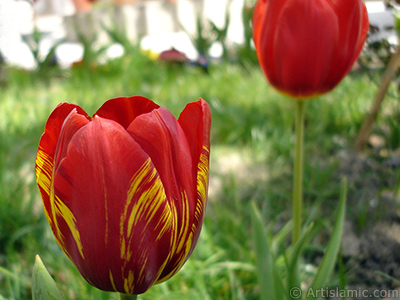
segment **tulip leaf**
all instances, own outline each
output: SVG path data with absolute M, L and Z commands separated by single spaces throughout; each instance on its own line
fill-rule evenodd
M 342 183 L 338 210 L 336 216 L 332 234 L 330 239 L 325 253 L 322 259 L 321 263 L 315 276 L 312 284 L 310 288 L 314 291 L 321 289 L 332 272 L 334 268 L 340 247 L 341 243 L 341 238 L 343 230 L 345 215 L 346 206 L 347 190 L 347 181 L 345 178 Z M 306 299 L 312 299 L 316 297 L 311 296 Z
M 33 269 L 32 282 L 32 300 L 61 300 L 66 298 L 62 295 L 53 279 L 47 270 L 39 256 L 37 254 L 35 261 Z
M 272 240 L 272 248 L 275 252 L 277 250 L 279 245 L 289 236 L 293 229 L 293 223 L 291 219 L 277 234 L 275 234 Z
M 289 293 L 294 288 L 301 288 L 301 281 L 299 271 L 299 260 L 301 257 L 305 246 L 308 245 L 313 235 L 314 230 L 314 224 L 312 223 L 305 228 L 303 233 L 294 245 L 293 249 L 289 255 L 289 260 L 287 268 L 288 270 L 288 283 Z
M 252 203 L 252 214 L 253 236 L 256 258 L 256 266 L 258 281 L 260 289 L 260 300 L 270 300 L 283 299 L 284 295 L 285 295 L 282 281 L 275 265 L 274 258 L 263 220 L 259 211 L 254 203 Z

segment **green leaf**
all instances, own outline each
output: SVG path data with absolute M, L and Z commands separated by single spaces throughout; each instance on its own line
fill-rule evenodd
M 272 247 L 273 251 L 277 251 L 279 245 L 282 244 L 285 239 L 289 236 L 293 229 L 293 223 L 291 219 L 278 233 L 276 233 L 272 239 Z
M 400 14 L 396 12 L 393 13 L 393 14 L 395 22 L 394 21 L 395 25 L 396 26 L 394 26 L 398 36 L 400 37 Z
M 321 263 L 315 276 L 313 282 L 311 286 L 312 291 L 317 291 L 323 287 L 326 281 L 332 272 L 334 268 L 341 243 L 341 238 L 343 230 L 345 215 L 346 206 L 347 190 L 347 181 L 345 178 L 342 183 L 341 193 L 340 198 L 339 205 L 332 234 L 325 253 L 322 259 Z M 306 299 L 316 299 L 312 295 Z M 310 294 L 316 294 L 315 292 Z
M 99 24 L 101 25 L 101 26 L 109 36 L 112 40 L 112 41 L 120 44 L 124 49 L 126 54 L 134 53 L 136 49 L 134 45 L 129 39 L 126 34 L 123 30 L 119 30 L 116 26 L 112 27 L 106 26 L 103 22 Z
M 256 267 L 260 292 L 260 300 L 268 300 L 285 299 L 283 284 L 275 266 L 274 260 L 274 256 L 271 250 L 270 244 L 263 220 L 262 219 L 261 215 L 254 202 L 252 204 L 252 215 L 253 235 L 256 257 Z
M 346 288 L 346 272 L 345 267 L 343 261 L 342 251 L 339 252 L 338 261 L 338 268 L 339 286 L 340 290 L 345 290 Z M 341 300 L 346 300 L 346 296 L 344 295 L 343 294 Z
M 33 268 L 32 285 L 32 300 L 61 300 L 66 298 L 62 295 L 53 279 L 47 270 L 39 256 L 40 255 L 36 255 L 35 263 Z
M 303 233 L 295 244 L 289 255 L 290 258 L 288 264 L 288 280 L 289 298 L 293 288 L 301 289 L 301 280 L 299 270 L 299 263 L 301 256 L 302 258 L 303 250 L 307 244 L 308 245 L 313 235 L 314 224 L 312 223 L 305 228 Z M 296 296 L 294 299 L 298 299 Z
M 42 61 L 38 61 L 39 68 L 42 67 L 48 67 L 51 65 L 52 61 L 55 56 L 57 47 L 66 41 L 63 39 L 54 44 L 50 49 L 46 56 Z

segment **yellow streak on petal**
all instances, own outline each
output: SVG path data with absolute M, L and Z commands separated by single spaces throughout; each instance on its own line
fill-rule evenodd
M 209 150 L 207 147 L 203 146 L 203 151 L 204 151 L 200 156 L 200 160 L 198 165 L 197 184 L 197 190 L 201 200 L 203 200 L 197 203 L 198 207 L 200 204 L 200 206 L 197 210 L 197 206 L 196 208 L 196 213 L 198 210 L 203 211 L 205 202 L 207 197 L 208 188 L 209 166 Z
M 181 191 L 182 205 L 182 224 L 181 231 L 179 235 L 180 242 L 175 252 L 181 252 L 184 247 L 185 248 L 181 256 L 182 262 L 178 265 L 182 265 L 186 258 L 190 250 L 191 246 L 193 242 L 193 234 L 197 228 L 195 228 L 193 223 L 190 227 L 189 204 L 189 200 L 185 191 Z M 200 198 L 196 203 L 195 212 L 195 217 L 198 221 L 200 217 L 204 210 L 206 198 L 207 197 L 209 164 L 209 151 L 207 147 L 202 147 L 205 153 L 201 153 L 199 162 L 198 167 L 197 184 L 197 188 L 198 194 Z
M 171 225 L 171 237 L 170 242 L 171 246 L 170 253 L 170 257 L 172 257 L 176 252 L 177 245 L 178 239 L 178 235 L 179 233 L 177 228 L 178 226 L 178 216 L 177 212 L 176 207 L 175 205 L 171 205 L 172 224 Z
M 174 259 L 177 263 L 167 276 L 165 276 L 160 280 L 155 281 L 157 284 L 161 283 L 167 280 L 173 276 L 184 264 L 192 246 L 193 242 L 193 236 L 192 227 L 190 226 L 189 205 L 189 200 L 185 191 L 181 191 L 182 207 L 182 213 L 180 217 L 182 221 L 180 230 L 175 230 L 176 224 L 174 230 L 176 233 L 175 240 L 172 244 L 170 253 L 170 257 L 177 255 Z M 175 206 L 171 206 L 174 207 L 175 220 L 178 220 L 177 214 Z M 177 241 L 180 243 L 177 246 Z M 160 271 L 159 277 L 161 275 Z
M 165 233 L 170 229 L 171 229 L 171 221 L 176 219 L 172 218 L 172 213 L 170 210 L 169 213 L 163 213 L 156 226 L 156 228 L 162 227 L 159 230 L 158 237 L 157 235 L 156 241 L 160 240 Z
M 187 241 L 187 236 L 189 229 L 189 204 L 189 200 L 185 191 L 181 191 L 181 195 L 182 203 L 181 201 L 182 207 L 182 213 L 181 217 L 182 223 L 180 232 L 179 237 L 180 241 L 178 246 L 176 250 L 176 252 L 181 252 L 183 247 Z
M 120 252 L 121 250 L 120 254 L 121 258 L 126 257 L 126 242 L 124 238 L 123 238 L 120 240 L 121 244 L 121 248 Z M 121 229 L 122 231 L 122 228 Z
M 146 269 L 148 261 L 148 257 L 145 257 L 144 260 L 143 264 L 139 273 L 140 282 L 142 282 L 144 278 L 144 272 Z
M 39 149 L 36 159 L 36 179 L 38 184 L 42 190 L 50 196 L 51 182 L 52 173 L 53 169 L 53 163 L 51 157 L 45 152 Z M 47 219 L 50 224 L 51 226 L 53 222 L 51 217 L 50 217 L 49 213 L 45 208 L 45 214 Z
M 50 205 L 51 211 L 49 212 L 45 209 L 46 218 L 52 227 L 53 231 L 60 246 L 67 255 L 69 257 L 71 257 L 65 246 L 64 236 L 59 227 L 57 217 L 59 216 L 64 219 L 71 232 L 74 239 L 80 255 L 84 258 L 83 249 L 79 233 L 76 226 L 76 219 L 71 211 L 54 192 L 54 185 L 51 179 L 53 178 L 53 163 L 51 157 L 43 151 L 39 149 L 36 160 L 37 167 L 36 170 L 36 175 L 38 184 L 49 196 Z
M 69 208 L 60 200 L 58 196 L 55 196 L 55 200 L 56 214 L 62 217 L 66 223 L 70 230 L 77 247 L 80 254 L 83 259 L 84 259 L 83 248 L 80 237 L 80 234 L 76 226 L 76 219 L 75 217 Z M 58 226 L 57 222 L 55 222 L 57 230 L 60 234 L 61 238 L 62 234 Z M 64 245 L 63 238 L 61 240 L 63 245 L 64 247 Z M 62 250 L 66 251 L 65 246 Z
M 186 261 L 189 251 L 190 253 L 191 246 L 193 242 L 193 232 L 191 232 L 187 238 L 186 240 L 185 249 L 183 252 L 181 252 L 177 260 L 179 262 L 178 263 L 170 272 L 170 273 L 161 279 L 156 281 L 156 284 L 159 284 L 168 280 L 172 277 L 181 269 L 183 265 Z
M 113 276 L 111 270 L 109 270 L 109 276 L 110 282 L 115 292 L 116 290 L 117 292 L 117 288 L 116 288 Z
M 59 228 L 58 223 L 56 218 L 57 216 L 58 207 L 56 205 L 56 199 L 54 193 L 54 187 L 52 182 L 53 172 L 53 162 L 51 157 L 44 151 L 39 149 L 36 160 L 37 167 L 36 170 L 37 183 L 49 196 L 50 212 L 45 208 L 45 214 L 48 221 L 52 228 L 57 241 L 61 248 L 66 253 L 69 258 L 71 258 L 69 252 L 68 254 L 63 241 L 64 237 Z
M 186 192 L 182 192 L 182 215 L 178 217 L 182 218 L 182 223 L 178 239 L 175 235 L 175 241 L 180 240 L 179 245 L 172 243 L 171 251 L 174 255 L 178 254 L 179 256 L 175 258 L 178 262 L 168 275 L 157 281 L 156 284 L 161 283 L 169 279 L 182 267 L 186 260 L 192 246 L 194 237 L 197 227 L 195 224 L 189 224 L 188 205 L 188 200 Z M 199 222 L 204 211 L 207 198 L 209 167 L 209 148 L 203 146 L 203 152 L 201 153 L 198 165 L 197 184 L 197 192 L 198 198 L 196 204 L 194 218 Z M 176 219 L 177 217 L 177 213 L 173 205 L 173 212 Z M 176 228 L 173 228 L 173 232 L 177 232 Z
M 134 289 L 134 276 L 133 271 L 130 270 L 128 276 L 128 278 L 124 278 L 124 287 L 125 293 L 130 294 L 132 294 Z
M 122 267 L 122 274 L 126 274 L 125 272 L 126 266 L 129 262 L 138 243 L 144 243 L 147 241 L 141 240 L 132 240 L 134 228 L 139 222 L 146 222 L 143 231 L 152 230 L 157 233 L 156 241 L 162 238 L 167 232 L 171 232 L 171 228 L 175 226 L 176 218 L 167 200 L 163 184 L 149 158 L 134 175 L 131 180 L 130 187 L 127 194 L 127 201 L 122 215 L 120 221 L 120 227 L 121 257 L 126 263 Z M 137 253 L 135 255 L 142 263 L 142 267 L 135 282 L 141 282 L 144 278 L 145 270 L 147 266 L 148 259 L 148 254 L 144 248 L 141 254 Z M 124 288 L 128 294 L 135 288 L 130 284 L 131 279 L 125 277 Z M 157 277 L 160 276 L 171 255 L 169 255 L 162 264 Z M 156 225 L 149 228 L 149 226 L 157 214 L 158 221 Z
M 134 196 L 140 192 L 140 196 L 137 202 L 133 204 L 133 207 L 129 215 L 128 222 L 128 230 L 127 235 L 130 236 L 132 227 L 135 226 L 143 215 L 145 210 L 148 210 L 147 219 L 151 219 L 157 211 L 157 210 L 166 197 L 161 180 L 157 176 L 157 171 L 152 167 L 150 157 L 138 171 L 131 180 L 131 185 L 126 198 L 128 199 L 123 220 L 125 222 L 127 215 L 127 209 L 131 202 Z M 150 188 L 145 189 L 141 186 L 151 184 Z M 162 200 L 160 201 L 148 201 L 151 199 Z M 151 213 L 151 217 L 149 218 L 149 213 Z M 151 209 L 147 208 L 151 205 Z

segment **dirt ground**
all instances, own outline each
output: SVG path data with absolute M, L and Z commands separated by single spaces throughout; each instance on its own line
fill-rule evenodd
M 339 170 L 340 174 L 347 177 L 350 189 L 348 196 L 348 212 L 342 243 L 342 253 L 345 266 L 348 272 L 346 276 L 347 280 L 347 289 L 359 289 L 371 291 L 368 296 L 351 298 L 355 300 L 380 299 L 370 295 L 375 291 L 380 291 L 380 295 L 387 296 L 391 293 L 390 297 L 382 297 L 382 299 L 400 299 L 400 212 L 399 207 L 400 195 L 392 188 L 398 184 L 400 165 L 400 153 L 395 153 L 382 157 L 373 149 L 369 156 L 345 150 L 341 154 L 341 164 Z

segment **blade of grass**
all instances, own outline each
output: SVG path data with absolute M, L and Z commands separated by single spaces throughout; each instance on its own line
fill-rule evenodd
M 13 280 L 20 282 L 25 286 L 30 287 L 31 285 L 29 281 L 23 278 L 21 278 L 16 274 L 0 266 L 0 274 L 2 274 L 7 277 Z

